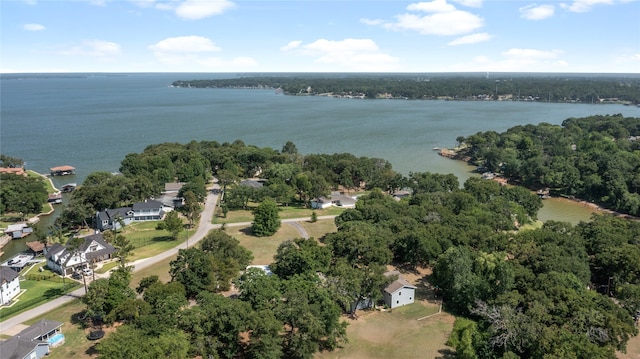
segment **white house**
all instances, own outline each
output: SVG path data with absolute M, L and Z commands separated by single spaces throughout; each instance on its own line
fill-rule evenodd
M 4 305 L 10 303 L 11 301 L 20 291 L 19 273 L 12 269 L 4 266 L 0 266 L 0 305 Z
M 95 221 L 95 228 L 101 231 L 108 230 L 116 230 L 121 227 L 120 220 L 122 221 L 122 224 L 127 225 L 135 221 L 142 221 L 161 220 L 164 214 L 168 209 L 164 206 L 162 202 L 154 200 L 144 200 L 146 201 L 134 203 L 132 207 L 124 207 L 113 209 L 107 209 L 103 211 L 96 212 Z
M 390 283 L 383 291 L 385 305 L 386 304 L 390 309 L 405 305 L 414 303 L 415 297 L 415 291 L 417 288 L 409 283 L 404 279 L 400 278 Z
M 311 207 L 315 209 L 325 209 L 334 206 L 345 208 L 355 208 L 356 198 L 348 196 L 343 193 L 339 192 L 333 192 L 329 198 L 321 197 L 311 200 Z
M 104 240 L 103 234 L 95 234 L 86 237 L 76 252 L 67 247 L 57 243 L 48 249 L 46 254 L 47 266 L 52 270 L 60 274 L 68 275 L 90 263 L 100 262 L 110 258 L 115 251 L 115 248 Z

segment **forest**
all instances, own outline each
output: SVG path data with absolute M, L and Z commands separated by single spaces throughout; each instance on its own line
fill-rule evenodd
M 290 141 L 279 150 L 249 146 L 238 140 L 232 143 L 203 142 L 169 143 L 148 146 L 142 153 L 131 153 L 122 160 L 121 175 L 95 172 L 73 194 L 62 221 L 66 224 L 82 226 L 83 218 L 70 215 L 78 202 L 93 209 L 114 206 L 158 192 L 165 181 L 183 180 L 190 192 L 200 192 L 211 176 L 216 176 L 227 196 L 220 208 L 243 208 L 248 202 L 305 205 L 313 198 L 337 189 L 366 191 L 355 204 L 334 219 L 338 230 L 315 239 L 291 238 L 279 246 L 271 264 L 272 276 L 256 268 L 241 272 L 254 256 L 223 230 L 212 231 L 197 247 L 181 250 L 170 266 L 171 282 L 163 283 L 155 277 L 143 278 L 136 290 L 130 289 L 130 276 L 124 264 L 109 278 L 93 281 L 84 300 L 88 314 L 119 326 L 96 347 L 101 358 L 155 357 L 272 358 L 310 358 L 319 351 L 338 349 L 346 340 L 346 322 L 340 319 L 364 299 L 381 300 L 381 288 L 391 280 L 383 275 L 389 263 L 409 271 L 421 266 L 434 269 L 428 283 L 443 301 L 444 309 L 457 316 L 448 344 L 459 358 L 615 358 L 616 349 L 624 351 L 628 340 L 639 333 L 636 322 L 640 312 L 640 222 L 603 214 L 576 225 L 551 220 L 538 227 L 525 225 L 534 223 L 543 200 L 523 186 L 506 186 L 474 176 L 461 184 L 454 175 L 421 172 L 399 175 L 386 160 L 345 154 L 300 154 Z M 615 115 L 567 120 L 564 126 L 525 126 L 510 139 L 528 154 L 547 153 L 540 158 L 550 161 L 551 142 L 570 154 L 589 148 L 587 159 L 600 158 L 597 149 L 609 148 L 609 156 L 629 156 L 612 150 L 618 147 L 637 157 L 637 145 L 624 136 L 637 136 L 637 120 Z M 484 133 L 458 139 L 467 144 L 470 156 L 482 150 L 483 138 L 499 140 L 503 135 Z M 625 183 L 638 173 L 636 163 L 624 157 L 626 167 L 618 174 Z M 237 184 L 246 177 L 260 177 L 265 186 L 248 190 Z M 237 299 L 220 295 L 233 284 L 240 290 Z M 390 195 L 402 188 L 412 195 L 399 201 Z M 557 137 L 569 126 L 576 142 Z M 555 139 L 546 143 L 527 136 L 528 132 Z M 580 171 L 622 159 L 612 160 L 575 168 Z M 473 159 L 492 166 L 486 154 L 478 154 Z
M 208 88 L 233 88 L 278 89 L 288 95 L 317 95 L 328 94 L 341 97 L 415 99 L 482 100 L 497 100 L 582 103 L 611 103 L 640 104 L 640 77 L 617 75 L 543 75 L 494 73 L 485 77 L 471 74 L 397 74 L 360 76 L 353 74 L 328 74 L 324 75 L 304 74 L 283 77 L 267 76 L 246 76 L 229 79 L 178 80 L 171 83 L 175 87 Z
M 484 170 L 501 174 L 514 182 L 533 189 L 548 188 L 552 194 L 573 197 L 596 203 L 610 209 L 634 216 L 640 216 L 640 118 L 627 118 L 619 115 L 601 115 L 584 118 L 568 118 L 560 126 L 543 123 L 536 125 L 516 126 L 502 133 L 490 131 L 457 138 L 460 147 L 459 156 L 468 158 L 470 162 L 480 165 Z

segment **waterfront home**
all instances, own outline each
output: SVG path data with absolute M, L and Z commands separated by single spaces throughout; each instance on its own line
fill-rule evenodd
M 116 250 L 113 246 L 106 242 L 102 234 L 98 233 L 84 237 L 84 240 L 76 250 L 68 247 L 68 242 L 66 246 L 57 243 L 46 250 L 47 267 L 60 274 L 67 275 L 84 268 L 90 263 L 97 263 L 111 258 L 113 254 Z
M 161 220 L 165 212 L 170 210 L 164 206 L 162 202 L 154 200 L 146 200 L 142 202 L 136 202 L 130 207 L 124 207 L 113 209 L 107 209 L 103 211 L 96 212 L 95 221 L 95 228 L 100 231 L 109 230 L 115 230 L 120 229 L 122 225 L 127 225 L 135 221 L 144 221 Z
M 21 167 L 0 167 L 0 174 L 6 174 L 4 173 L 11 174 L 25 176 L 27 176 L 27 172 Z
M 165 188 L 161 195 L 158 199 L 165 207 L 178 208 L 184 205 L 184 199 L 178 196 L 180 190 L 184 186 L 185 182 L 172 182 L 170 183 L 165 183 Z
M 5 305 L 11 302 L 12 299 L 19 293 L 21 289 L 19 279 L 19 273 L 11 268 L 3 266 L 0 266 L 0 305 Z
M 122 227 L 129 224 L 133 222 L 134 218 L 134 213 L 132 207 L 123 207 L 119 208 L 113 209 L 108 209 L 101 211 L 96 212 L 95 223 L 95 228 L 100 231 L 111 230 L 118 230 Z

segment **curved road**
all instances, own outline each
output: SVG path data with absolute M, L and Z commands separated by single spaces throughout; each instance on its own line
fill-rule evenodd
M 204 208 L 201 214 L 199 224 L 195 233 L 186 241 L 177 246 L 155 256 L 138 260 L 131 263 L 134 272 L 147 268 L 159 262 L 176 255 L 180 249 L 184 249 L 197 243 L 203 239 L 210 231 L 221 227 L 221 225 L 213 225 L 212 221 L 218 199 L 219 187 L 217 183 L 215 183 L 211 192 L 207 195 Z M 75 299 L 82 297 L 86 293 L 83 287 L 72 292 L 12 317 L 0 323 L 0 334 L 13 335 L 22 330 L 22 326 L 18 327 L 22 323 L 53 310 L 58 307 Z M 307 218 L 295 218 L 291 219 L 282 220 L 282 222 L 292 224 L 299 232 L 303 238 L 308 238 L 308 235 L 302 226 L 295 222 L 310 220 Z M 243 222 L 239 223 L 228 223 L 227 226 L 246 226 L 251 224 L 251 222 Z M 330 219 L 336 216 L 319 216 L 318 219 Z M 95 276 L 99 277 L 108 277 L 108 273 Z

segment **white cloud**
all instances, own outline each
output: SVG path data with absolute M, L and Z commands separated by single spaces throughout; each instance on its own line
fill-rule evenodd
M 571 4 L 561 3 L 561 7 L 573 12 L 587 12 L 591 10 L 593 6 L 600 4 L 610 5 L 614 3 L 614 0 L 574 0 Z
M 315 63 L 329 65 L 340 70 L 365 71 L 381 71 L 394 69 L 399 59 L 381 51 L 375 42 L 370 39 L 355 39 L 350 38 L 338 41 L 322 39 L 317 40 L 311 43 L 304 45 L 300 42 L 294 41 L 281 48 L 286 52 L 289 52 L 297 55 L 315 58 Z
M 420 11 L 433 13 L 448 12 L 456 11 L 456 7 L 446 2 L 446 0 L 435 0 L 428 2 L 413 3 L 407 6 L 407 10 L 412 11 Z
M 281 47 L 280 50 L 285 51 L 291 50 L 299 47 L 302 43 L 302 41 L 298 41 L 292 41 L 290 42 L 286 45 Z
M 482 4 L 483 0 L 452 0 L 464 6 L 473 7 L 478 8 L 482 6 Z
M 175 10 L 177 16 L 190 20 L 196 20 L 224 13 L 227 10 L 236 6 L 233 2 L 226 0 L 186 0 L 178 5 Z
M 38 24 L 33 23 L 31 24 L 26 24 L 22 27 L 26 30 L 31 31 L 40 31 L 45 30 L 45 26 Z
M 157 53 L 175 53 L 179 54 L 190 53 L 197 53 L 218 51 L 222 49 L 217 46 L 209 38 L 198 36 L 183 36 L 177 37 L 167 38 L 149 46 L 149 49 Z
M 99 40 L 87 40 L 82 43 L 63 50 L 58 53 L 69 56 L 85 56 L 109 58 L 121 54 L 121 46 L 117 43 Z
M 259 63 L 252 58 L 241 56 L 228 60 L 220 57 L 208 56 L 209 53 L 221 51 L 221 48 L 216 45 L 213 41 L 205 37 L 197 36 L 184 36 L 178 37 L 167 38 L 147 47 L 155 54 L 153 55 L 162 63 L 185 69 L 201 68 L 203 70 L 228 71 L 239 68 L 250 68 L 255 66 Z
M 477 33 L 458 38 L 448 43 L 449 46 L 454 46 L 472 44 L 489 41 L 492 37 L 492 36 L 487 33 Z
M 459 35 L 472 32 L 485 25 L 482 17 L 466 11 L 459 10 L 445 0 L 435 0 L 430 2 L 423 2 L 410 4 L 407 8 L 408 11 L 429 13 L 426 15 L 419 15 L 412 13 L 407 13 L 396 15 L 394 22 L 385 22 L 381 25 L 385 28 L 396 31 L 408 30 L 415 31 L 424 35 Z
M 386 20 L 378 19 L 369 19 L 363 18 L 359 20 L 361 21 L 360 22 L 367 25 L 376 26 L 381 25 L 386 22 L 384 21 Z
M 522 18 L 530 20 L 542 20 L 553 16 L 556 8 L 552 5 L 542 5 L 532 4 L 519 9 Z

